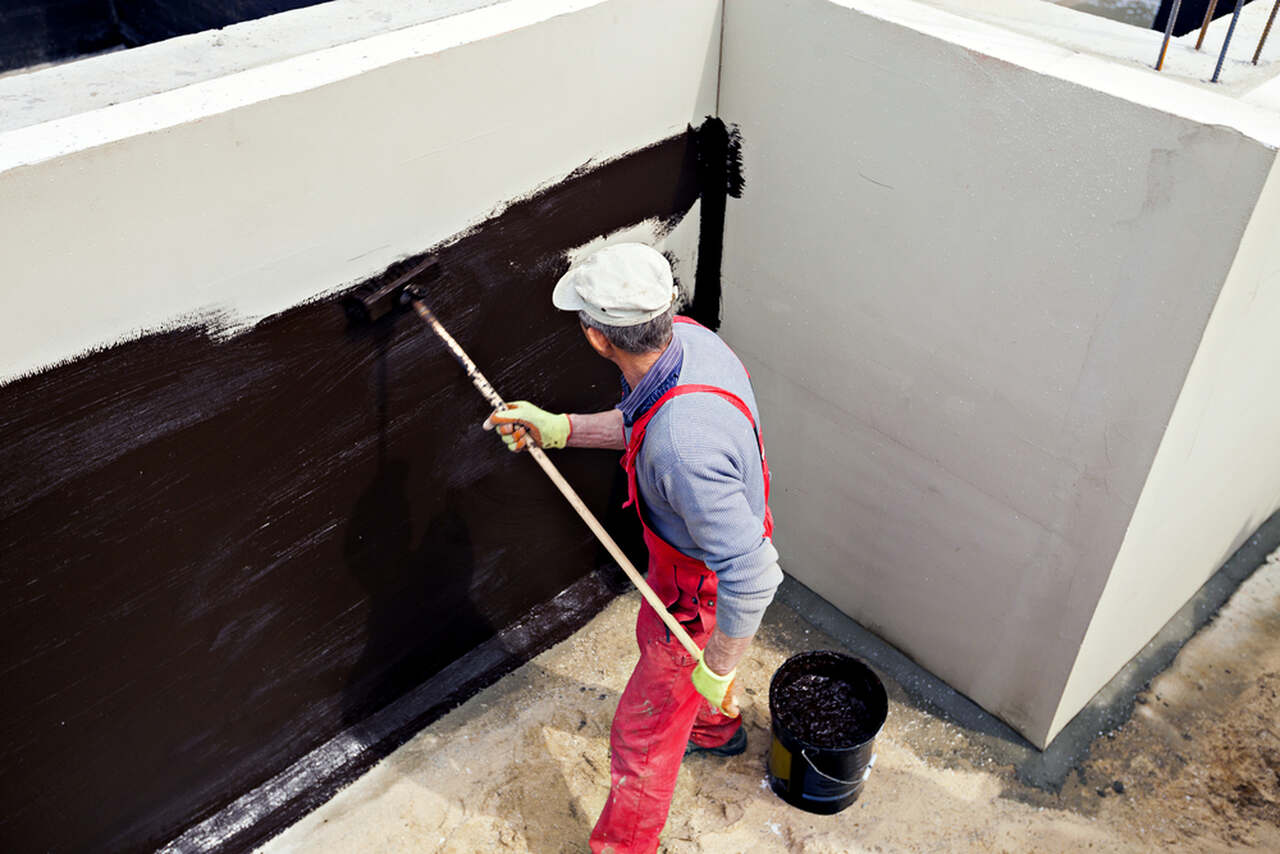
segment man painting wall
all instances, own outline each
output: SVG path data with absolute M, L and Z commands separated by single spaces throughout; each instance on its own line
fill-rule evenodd
M 640 517 L 649 554 L 648 582 L 704 652 L 698 660 L 684 651 L 646 601 L 641 607 L 636 632 L 641 655 L 617 707 L 611 731 L 611 792 L 589 841 L 593 852 L 654 852 L 666 819 L 682 756 L 700 752 L 727 757 L 744 752 L 747 739 L 739 715 L 733 677 L 782 578 L 772 540 L 772 518 L 768 508 L 769 477 L 756 404 L 747 373 L 733 352 L 712 331 L 674 313 L 678 294 L 669 264 L 654 248 L 627 242 L 599 250 L 565 273 L 552 293 L 555 307 L 575 312 L 591 349 L 621 369 L 624 395 L 615 409 L 589 414 L 551 414 L 527 402 L 516 402 L 485 420 L 514 452 L 533 442 L 545 448 L 575 447 L 623 450 L 630 500 Z

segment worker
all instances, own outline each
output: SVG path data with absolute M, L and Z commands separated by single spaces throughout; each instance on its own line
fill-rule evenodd
M 589 414 L 550 413 L 522 400 L 490 415 L 483 427 L 497 430 L 511 451 L 521 451 L 533 442 L 544 448 L 602 448 L 622 451 L 630 501 L 640 517 L 649 554 L 648 582 L 703 652 L 699 659 L 688 654 L 645 600 L 635 628 L 641 655 L 618 704 L 611 730 L 611 792 L 589 840 L 592 852 L 654 852 L 667 817 L 682 756 L 698 753 L 732 757 L 747 747 L 735 690 L 735 673 L 782 578 L 772 538 L 772 518 L 768 507 L 769 477 L 757 408 L 747 372 L 732 351 L 714 332 L 674 313 L 679 296 L 670 265 L 659 251 L 639 243 L 622 243 L 600 249 L 573 266 L 556 284 L 552 299 L 557 308 L 574 311 L 591 349 L 621 369 L 624 396 L 613 410 Z

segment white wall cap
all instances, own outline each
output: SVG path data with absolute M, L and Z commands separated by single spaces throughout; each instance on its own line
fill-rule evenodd
M 999 25 L 974 19 L 984 9 L 1007 4 L 1024 4 L 1023 10 L 1037 8 L 1046 16 L 1072 15 L 1092 27 L 1094 16 L 1035 0 L 964 0 L 929 0 L 930 5 L 912 0 L 825 0 L 836 6 L 851 9 L 934 37 L 977 53 L 1000 59 L 1052 77 L 1094 89 L 1157 110 L 1205 124 L 1228 126 L 1273 148 L 1280 147 L 1280 112 L 1265 109 L 1257 104 L 1243 102 L 1225 90 L 1197 85 L 1182 79 L 1139 66 L 1131 61 L 1095 56 Z M 1104 30 L 1108 24 L 1143 34 L 1137 37 L 1151 42 L 1153 51 L 1158 50 L 1160 34 L 1096 18 Z
M 1069 0 L 923 0 L 926 4 L 1077 51 L 1153 72 L 1164 33 L 1077 10 Z M 1280 45 L 1269 42 L 1257 67 L 1249 63 L 1270 9 L 1270 3 L 1257 3 L 1246 6 L 1239 20 L 1219 84 L 1209 83 L 1230 18 L 1229 15 L 1214 22 L 1199 53 L 1194 48 L 1199 29 L 1171 41 L 1160 76 L 1181 78 L 1186 83 L 1222 94 L 1238 96 L 1280 73 Z
M 600 4 L 608 0 L 511 0 L 450 17 L 323 49 L 223 77 L 0 134 L 0 172 L 48 160 L 279 97 L 290 95 L 353 77 L 407 59 L 439 53 Z
M 126 49 L 116 48 L 102 53 L 0 74 L 0 133 L 184 87 L 325 48 L 436 20 L 509 0 L 330 0 L 322 3 Z

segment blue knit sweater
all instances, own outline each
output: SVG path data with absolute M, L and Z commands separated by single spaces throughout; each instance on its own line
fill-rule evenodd
M 754 633 L 782 578 L 775 547 L 762 535 L 765 503 L 762 467 L 756 436 L 749 421 L 734 405 L 717 395 L 702 393 L 679 396 L 667 402 L 648 423 L 645 440 L 637 460 L 637 485 L 652 531 L 681 552 L 703 562 L 718 575 L 717 625 L 728 636 L 744 637 Z M 628 441 L 632 425 L 663 393 L 678 384 L 706 384 L 722 388 L 741 398 L 761 424 L 749 378 L 736 356 L 713 332 L 691 324 L 676 323 L 673 342 L 632 391 L 624 386 L 625 395 L 618 407 L 623 413 Z

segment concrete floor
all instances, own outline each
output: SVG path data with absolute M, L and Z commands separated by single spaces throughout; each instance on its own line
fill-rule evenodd
M 770 739 L 766 695 L 769 676 L 788 656 L 810 648 L 844 648 L 785 602 L 775 602 L 742 670 L 750 744 L 746 754 L 732 759 L 694 758 L 684 764 L 660 851 L 673 852 L 1039 851 L 1280 850 L 1280 554 L 1274 554 L 1139 696 L 1131 719 L 1115 730 L 1099 734 L 1056 792 L 1023 784 L 998 739 L 931 714 L 893 679 L 885 679 L 891 698 L 890 717 L 877 743 L 879 759 L 860 801 L 837 816 L 813 816 L 783 804 L 765 786 L 764 757 Z M 340 794 L 260 849 L 264 852 L 545 852 L 580 851 L 609 790 L 607 735 L 612 711 L 635 658 L 632 628 L 640 597 L 633 593 L 619 598 L 569 640 L 549 650 L 430 726 Z

